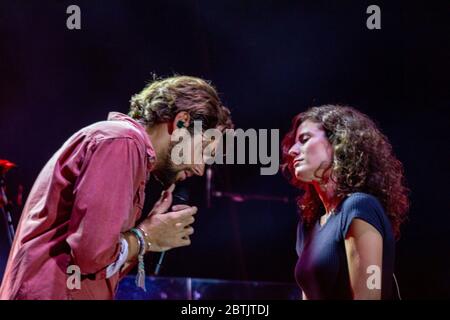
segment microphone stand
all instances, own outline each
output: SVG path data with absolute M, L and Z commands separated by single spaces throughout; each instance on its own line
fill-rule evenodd
M 268 195 L 254 194 L 244 194 L 228 192 L 217 191 L 213 191 L 215 192 L 212 192 L 212 196 L 218 198 L 227 198 L 234 202 L 243 202 L 251 200 L 264 201 L 271 201 L 278 202 L 289 203 L 289 197 L 272 196 Z
M 251 200 L 262 201 L 269 201 L 287 203 L 291 201 L 289 197 L 285 196 L 275 196 L 259 194 L 249 194 L 235 193 L 217 190 L 213 189 L 213 171 L 211 167 L 206 168 L 206 196 L 207 208 L 211 208 L 212 202 L 212 197 L 219 198 L 227 198 L 233 202 L 243 202 Z

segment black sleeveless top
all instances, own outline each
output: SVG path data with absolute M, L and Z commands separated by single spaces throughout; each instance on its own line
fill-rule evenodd
M 319 221 L 307 228 L 300 222 L 298 226 L 297 239 L 297 251 L 299 258 L 295 270 L 296 281 L 309 299 L 352 299 L 347 259 L 345 249 L 344 241 L 352 220 L 356 218 L 364 220 L 375 228 L 381 235 L 383 239 L 383 246 L 381 292 L 382 299 L 392 299 L 392 286 L 395 251 L 395 241 L 391 224 L 380 203 L 375 197 L 364 193 L 353 193 L 344 200 L 322 227 Z M 368 273 L 368 277 L 372 274 Z

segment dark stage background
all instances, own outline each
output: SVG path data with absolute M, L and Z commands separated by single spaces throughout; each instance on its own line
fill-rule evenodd
M 20 183 L 24 186 L 25 198 L 43 165 L 68 137 L 83 126 L 105 119 L 109 110 L 127 112 L 129 98 L 151 80 L 151 73 L 166 77 L 175 73 L 205 77 L 216 85 L 224 102 L 231 108 L 236 126 L 244 129 L 275 128 L 284 136 L 294 115 L 310 106 L 328 103 L 343 103 L 356 107 L 374 118 L 390 139 L 399 158 L 404 164 L 411 195 L 410 220 L 404 225 L 402 237 L 397 246 L 396 273 L 404 299 L 450 298 L 449 230 L 450 213 L 448 201 L 450 41 L 448 24 L 449 6 L 407 2 L 329 1 L 62 1 L 2 1 L 0 5 L 0 156 L 19 164 L 8 175 L 8 190 L 13 200 Z M 205 207 L 205 177 L 193 179 L 192 202 L 200 207 L 192 246 L 168 252 L 161 274 L 165 276 L 294 282 L 296 213 L 295 205 L 266 201 L 231 202 L 225 199 L 215 199 L 211 210 Z M 281 176 L 259 176 L 259 165 L 230 165 L 214 167 L 216 188 L 230 192 L 295 197 L 296 193 Z M 368 30 L 366 9 L 371 3 L 381 6 L 382 30 Z M 81 30 L 68 30 L 66 8 L 73 3 L 81 7 Z M 7 248 L 4 230 L 1 229 L 0 275 L 6 262 Z M 13 218 L 18 219 L 21 209 L 16 207 Z

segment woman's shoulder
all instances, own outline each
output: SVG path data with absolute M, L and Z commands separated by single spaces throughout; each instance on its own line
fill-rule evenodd
M 354 209 L 363 209 L 374 210 L 384 212 L 384 210 L 378 198 L 368 193 L 360 192 L 356 192 L 348 195 L 346 199 L 342 202 L 342 211 L 348 211 Z
M 370 194 L 361 192 L 356 192 L 349 195 L 342 204 L 341 215 L 341 228 L 345 237 L 354 218 L 361 219 L 375 227 L 380 233 L 384 237 L 389 229 L 390 231 L 390 223 L 380 202 L 376 197 Z

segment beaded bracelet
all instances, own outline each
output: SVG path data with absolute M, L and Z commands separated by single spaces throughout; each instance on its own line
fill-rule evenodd
M 142 232 L 144 240 L 144 242 L 146 245 L 145 252 L 149 251 L 150 248 L 152 244 L 148 241 L 148 233 L 142 229 L 142 228 L 138 226 L 139 227 L 135 227 Z
M 131 231 L 137 238 L 139 243 L 138 264 L 138 272 L 136 278 L 136 285 L 146 291 L 145 282 L 145 270 L 144 255 L 146 251 L 146 244 L 143 232 L 140 228 L 132 228 Z

